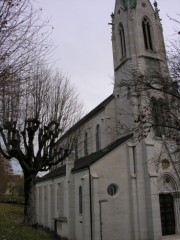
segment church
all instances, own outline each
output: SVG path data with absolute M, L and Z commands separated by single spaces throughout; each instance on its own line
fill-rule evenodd
M 156 0 L 153 7 L 149 0 L 116 0 L 115 9 L 111 16 L 112 20 L 112 43 L 114 66 L 114 92 L 72 127 L 60 140 L 62 142 L 74 133 L 78 133 L 74 151 L 67 159 L 60 163 L 47 174 L 38 180 L 36 184 L 36 218 L 38 224 L 53 231 L 58 235 L 69 240 L 161 240 L 163 236 L 180 234 L 180 182 L 173 168 L 173 161 L 177 161 L 178 156 L 171 154 L 164 139 L 156 134 L 152 129 L 148 136 L 137 143 L 133 130 L 134 122 L 133 113 L 136 107 L 136 93 L 132 96 L 125 94 L 127 90 L 121 87 L 121 82 L 134 77 L 132 72 L 137 69 L 142 72 L 155 69 L 161 71 L 167 64 L 162 27 Z

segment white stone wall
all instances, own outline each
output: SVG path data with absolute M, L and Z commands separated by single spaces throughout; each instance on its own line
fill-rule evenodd
M 104 240 L 109 239 L 117 240 L 119 239 L 130 240 L 141 239 L 145 240 L 156 239 L 158 240 L 161 235 L 160 219 L 159 200 L 154 194 L 153 190 L 154 184 L 154 180 L 149 178 L 147 167 L 147 163 L 143 151 L 142 146 L 138 145 L 136 151 L 136 159 L 137 163 L 135 172 L 134 172 L 132 148 L 133 145 L 130 144 L 122 146 L 113 151 L 91 167 L 91 174 L 94 176 L 92 182 L 93 180 L 93 214 L 94 228 L 93 228 L 95 239 L 100 239 L 100 218 L 99 213 L 101 204 L 103 226 L 102 224 L 102 234 Z M 117 196 L 112 197 L 107 194 L 107 186 L 112 183 L 117 184 L 119 188 Z M 157 183 L 157 174 L 155 177 Z
M 66 176 L 43 182 L 37 183 L 37 220 L 40 225 L 54 229 L 54 218 L 63 217 L 67 217 L 67 222 L 57 223 L 57 233 L 63 237 L 67 237 L 71 240 L 91 240 L 90 196 L 89 183 L 89 170 L 91 175 L 92 219 L 92 232 L 93 240 L 101 240 L 102 236 L 104 240 L 137 240 L 141 239 L 146 240 L 158 240 L 161 235 L 161 224 L 159 202 L 159 193 L 165 190 L 158 187 L 162 184 L 157 180 L 166 174 L 172 174 L 172 166 L 165 170 L 161 168 L 161 161 L 157 169 L 155 158 L 159 153 L 162 148 L 162 140 L 154 140 L 149 138 L 136 145 L 133 141 L 129 141 L 118 147 L 91 166 L 90 168 L 80 172 L 70 173 Z M 178 234 L 180 229 L 179 218 L 179 199 L 175 199 L 176 231 Z M 110 183 L 116 184 L 118 187 L 118 193 L 113 197 L 108 195 L 107 189 Z M 80 215 L 79 208 L 79 187 L 82 186 L 83 198 L 83 211 Z M 72 167 L 71 160 L 68 164 Z
M 48 181 L 40 182 L 36 184 L 37 192 L 39 196 L 37 199 L 37 209 L 36 207 L 37 215 L 37 223 L 41 225 L 52 230 L 54 230 L 54 219 L 57 218 L 61 217 L 65 217 L 67 216 L 66 197 L 66 184 L 65 177 L 59 177 L 61 178 L 51 179 Z M 59 223 L 57 225 L 57 230 L 60 235 L 68 236 L 67 235 L 68 233 L 66 224 L 62 223 L 63 224 Z
M 111 102 L 106 105 L 104 109 L 103 109 L 86 122 L 79 128 L 78 145 L 78 158 L 84 157 L 85 156 L 84 151 L 84 142 L 85 132 L 89 133 L 88 134 L 88 153 L 90 154 L 94 152 L 96 152 L 96 127 L 99 123 L 101 135 L 101 149 L 105 148 L 108 145 L 116 138 L 115 125 L 115 109 L 114 100 L 111 101 Z
M 66 217 L 67 221 L 57 223 L 57 233 L 63 237 L 67 237 L 70 240 L 92 240 L 115 240 L 159 240 L 161 235 L 161 225 L 159 199 L 159 194 L 166 191 L 180 191 L 177 177 L 175 176 L 172 164 L 166 169 L 163 169 L 161 160 L 169 157 L 166 150 L 157 165 L 158 157 L 162 150 L 162 139 L 157 139 L 152 131 L 146 140 L 141 141 L 138 145 L 135 141 L 129 141 L 116 148 L 88 168 L 78 172 L 70 172 L 74 165 L 73 155 L 63 163 L 66 164 L 66 176 L 60 176 L 56 178 L 37 183 L 36 199 L 37 223 L 54 231 L 54 218 Z M 121 1 L 116 1 L 112 40 L 113 44 L 114 65 L 115 71 L 115 88 L 114 90 L 115 98 L 110 102 L 100 111 L 80 126 L 79 130 L 80 132 L 78 140 L 78 158 L 84 157 L 84 140 L 85 132 L 88 132 L 88 154 L 96 152 L 96 127 L 99 123 L 101 131 L 101 146 L 102 150 L 124 133 L 122 126 L 126 126 L 128 131 L 133 125 L 133 116 L 137 102 L 135 98 L 128 98 L 126 89 L 118 88 L 121 81 L 132 79 L 132 70 L 138 68 L 142 71 L 147 70 L 149 58 L 153 59 L 160 60 L 158 67 L 165 61 L 165 53 L 161 25 L 158 19 L 155 19 L 154 12 L 148 0 L 139 0 L 136 9 L 130 9 L 124 12 Z M 153 43 L 156 51 L 145 51 L 142 27 L 142 19 L 145 15 L 150 19 L 153 26 Z M 120 43 L 118 37 L 118 26 L 120 22 L 124 25 L 126 44 L 126 56 L 122 58 L 121 54 Z M 180 233 L 180 225 L 179 216 L 180 212 L 179 203 L 179 199 L 174 198 L 174 204 L 176 220 L 176 232 Z M 118 187 L 118 192 L 113 196 L 109 196 L 107 189 L 110 184 L 116 184 Z M 82 214 L 79 210 L 79 187 L 82 186 Z M 166 176 L 170 179 L 170 183 L 163 184 Z M 158 62 L 154 61 L 155 66 Z
M 89 177 L 87 169 L 86 171 L 80 172 L 76 174 L 74 174 L 74 187 L 75 203 L 74 207 L 75 215 L 75 223 L 74 221 L 75 227 L 75 239 L 83 240 L 85 239 L 90 240 L 90 210 L 89 205 L 90 207 L 89 188 Z M 82 208 L 82 214 L 80 214 L 79 209 L 79 187 L 82 186 L 83 203 Z
M 106 156 L 96 164 L 91 167 L 91 171 L 92 175 L 96 175 L 99 177 L 94 179 L 93 180 L 94 193 L 97 199 L 94 198 L 94 218 L 98 222 L 93 224 L 99 226 L 99 227 L 95 229 L 95 239 L 100 239 L 100 233 L 102 233 L 103 239 L 106 240 L 110 239 L 117 240 L 120 238 L 125 240 L 131 239 L 131 223 L 129 191 L 129 177 L 128 170 L 127 153 L 125 145 L 124 147 L 115 150 L 111 153 Z M 108 195 L 107 190 L 108 186 L 112 183 L 117 184 L 118 188 L 118 193 L 112 197 Z M 101 212 L 103 225 L 100 227 L 100 216 L 98 216 L 100 212 L 100 206 L 101 208 Z M 98 229 L 99 231 L 101 227 L 102 229 L 98 235 Z

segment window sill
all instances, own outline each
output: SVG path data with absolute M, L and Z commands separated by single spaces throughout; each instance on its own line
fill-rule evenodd
M 54 218 L 54 221 L 57 222 L 68 222 L 67 217 L 57 217 L 59 218 Z

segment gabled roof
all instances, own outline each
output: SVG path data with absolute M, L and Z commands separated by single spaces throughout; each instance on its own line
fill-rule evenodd
M 62 166 L 52 171 L 40 178 L 37 178 L 36 181 L 37 183 L 40 182 L 55 178 L 66 174 L 66 166 L 64 166 L 66 165 Z
M 88 168 L 90 166 L 104 156 L 122 144 L 126 141 L 131 137 L 134 135 L 132 134 L 130 134 L 118 139 L 114 142 L 109 145 L 105 148 L 96 152 L 79 159 L 75 161 L 74 168 L 73 167 L 72 172 L 80 171 L 80 170 Z
M 96 107 L 81 119 L 73 126 L 61 137 L 59 141 L 61 141 L 71 133 L 76 130 L 83 124 L 93 117 L 105 108 L 109 102 L 114 99 L 114 95 L 112 94 L 108 97 Z
M 113 150 L 122 144 L 134 135 L 132 134 L 130 134 L 118 139 L 109 145 L 105 148 L 96 152 L 81 158 L 75 161 L 74 166 L 74 167 L 72 170 L 72 172 L 80 171 L 86 169 L 92 165 L 94 163 Z M 64 165 L 50 172 L 44 176 L 40 178 L 37 178 L 36 183 L 40 182 L 55 178 L 62 176 L 66 174 L 66 166 Z

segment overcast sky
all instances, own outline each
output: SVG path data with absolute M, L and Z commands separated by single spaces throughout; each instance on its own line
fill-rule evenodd
M 80 96 L 84 103 L 86 112 L 88 112 L 112 93 L 113 89 L 113 85 L 112 81 L 113 75 L 113 65 L 111 41 L 111 26 L 107 24 L 112 21 L 111 20 L 110 14 L 114 11 L 115 0 L 36 0 L 36 6 L 43 8 L 43 18 L 51 18 L 50 23 L 54 28 L 51 37 L 55 46 L 55 51 L 53 56 L 54 64 L 53 62 L 54 67 L 59 69 L 70 76 L 72 82 L 75 84 Z M 157 0 L 164 30 L 165 40 L 171 39 L 175 34 L 175 23 L 168 19 L 167 14 L 172 17 L 176 18 L 179 11 L 180 0 Z M 15 167 L 15 173 L 21 173 L 20 167 Z
M 111 20 L 110 14 L 114 11 L 115 0 L 36 0 L 37 5 L 43 8 L 43 16 L 46 17 L 51 18 L 50 23 L 54 28 L 53 32 L 51 37 L 56 48 L 53 57 L 55 61 L 53 65 L 61 70 L 70 76 L 71 80 L 76 86 L 80 96 L 84 103 L 86 112 L 88 112 L 112 93 L 113 89 L 112 79 L 113 77 L 113 66 L 111 40 L 111 26 L 107 24 L 112 21 Z M 164 29 L 165 39 L 170 39 L 174 33 L 174 23 L 168 19 L 167 14 L 176 18 L 180 5 L 179 0 L 157 0 Z

